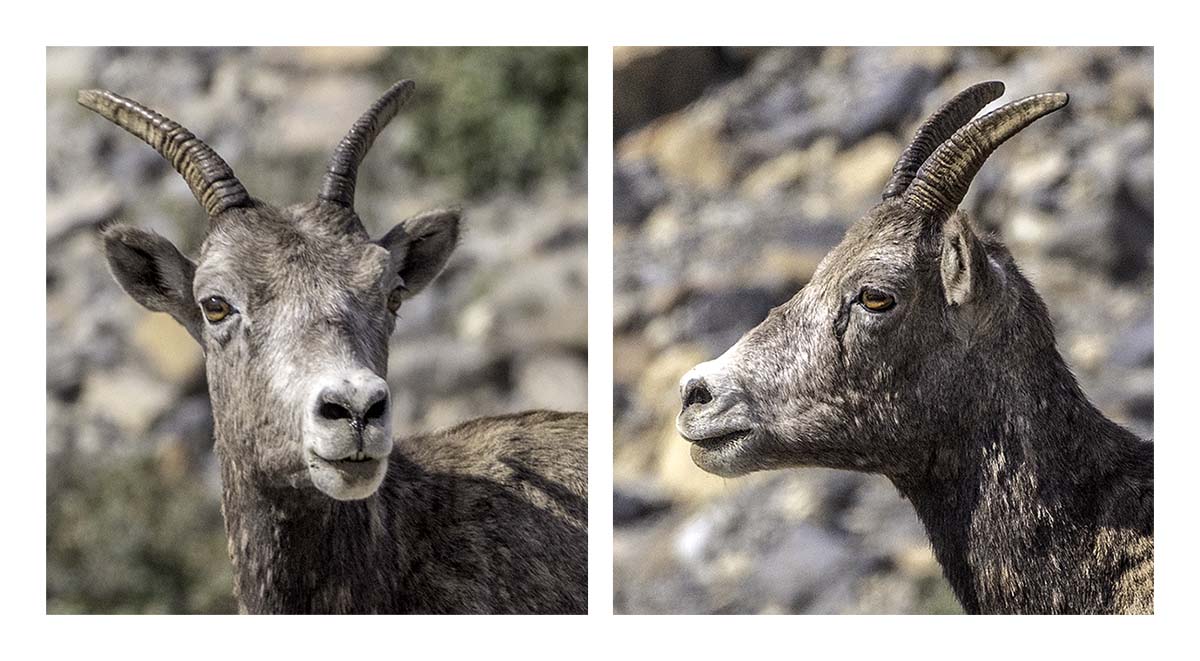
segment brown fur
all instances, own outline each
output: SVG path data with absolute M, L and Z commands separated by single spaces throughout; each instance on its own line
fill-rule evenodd
M 111 271 L 123 288 L 144 307 L 173 315 L 204 349 L 223 490 L 222 503 L 241 610 L 253 613 L 583 613 L 587 607 L 586 414 L 537 412 L 477 420 L 440 433 L 393 442 L 386 370 L 397 305 L 424 289 L 441 270 L 458 241 L 460 211 L 429 212 L 401 222 L 372 242 L 352 206 L 353 175 L 373 136 L 396 110 L 409 83 L 398 83 L 356 125 L 329 175 L 342 195 L 282 208 L 241 195 L 229 209 L 210 206 L 210 228 L 195 264 L 159 235 L 119 224 L 105 228 L 102 237 Z M 205 198 L 200 166 L 183 160 L 175 167 L 196 179 L 199 198 Z M 158 148 L 158 131 L 132 131 Z M 214 317 L 200 312 L 206 303 L 225 312 Z
M 979 235 L 966 214 L 910 204 L 894 196 L 865 213 L 820 264 L 811 281 L 718 359 L 693 368 L 680 383 L 684 405 L 677 427 L 693 444 L 692 457 L 701 468 L 727 477 L 776 467 L 821 466 L 884 474 L 911 500 L 930 537 L 934 551 L 965 610 L 975 613 L 1147 613 L 1153 611 L 1153 446 L 1107 419 L 1089 402 L 1057 350 L 1050 317 L 1041 299 L 1000 242 Z M 895 305 L 871 311 L 861 298 L 867 289 L 888 293 Z
M 239 599 L 245 612 L 306 613 L 586 613 L 587 592 L 586 415 L 539 411 L 475 420 L 444 431 L 400 440 L 392 454 L 388 474 L 377 493 L 364 501 L 339 502 L 314 493 L 256 489 L 239 480 L 236 458 L 227 463 L 224 507 Z

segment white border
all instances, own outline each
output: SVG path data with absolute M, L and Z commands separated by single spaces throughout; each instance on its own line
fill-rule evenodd
M 497 659 L 624 655 L 714 658 L 775 655 L 910 658 L 1048 656 L 1152 657 L 1183 639 L 1197 613 L 1193 473 L 1200 464 L 1190 411 L 1198 365 L 1191 341 L 1196 324 L 1194 257 L 1199 220 L 1189 197 L 1195 187 L 1196 50 L 1192 27 L 1180 3 L 915 2 L 669 3 L 634 2 L 370 3 L 343 1 L 315 6 L 215 2 L 178 4 L 135 0 L 122 3 L 45 3 L 8 13 L 4 43 L 5 209 L 5 291 L 3 409 L 9 421 L 3 488 L 8 523 L 3 546 L 3 605 L 11 655 L 58 658 L 63 652 L 97 658 L 250 656 L 380 654 L 400 656 L 484 656 Z M 1158 559 L 1157 616 L 1140 618 L 656 617 L 611 615 L 611 207 L 611 46 L 666 44 L 836 44 L 1151 44 L 1155 46 L 1157 156 L 1156 385 Z M 200 45 L 285 44 L 526 45 L 590 45 L 589 180 L 589 339 L 591 616 L 563 618 L 405 618 L 368 621 L 368 625 L 295 618 L 47 617 L 45 609 L 44 464 L 45 266 L 44 262 L 45 46 L 107 43 Z
M 612 48 L 592 46 L 589 50 L 589 144 L 588 195 L 589 221 L 588 243 L 589 371 L 589 614 L 612 614 L 613 570 L 612 566 L 613 400 L 613 344 L 612 321 L 613 297 L 613 227 L 611 222 L 613 205 L 612 118 Z

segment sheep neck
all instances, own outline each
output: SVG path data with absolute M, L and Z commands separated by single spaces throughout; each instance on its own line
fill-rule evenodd
M 938 443 L 927 474 L 915 482 L 896 483 L 914 505 L 929 534 L 936 555 L 966 611 L 973 612 L 1082 612 L 1101 604 L 1112 612 L 1153 606 L 1134 602 L 1122 588 L 1135 580 L 1127 572 L 1152 572 L 1152 446 L 1104 417 L 1087 400 L 1053 347 L 1052 353 L 1027 362 L 1029 369 L 1007 367 L 1002 374 L 985 375 L 1013 396 L 996 398 L 996 387 L 977 390 L 988 394 L 968 403 L 960 410 L 972 412 L 952 421 L 939 421 Z
M 376 494 L 361 501 L 339 502 L 312 490 L 271 486 L 238 469 L 237 463 L 222 457 L 223 502 L 222 507 L 235 575 L 235 592 L 243 613 L 343 613 L 404 612 L 407 605 L 396 601 L 406 592 L 400 584 L 406 573 L 404 547 L 394 539 L 396 530 L 404 530 L 387 504 L 393 501 L 388 495 L 394 489 L 393 480 L 387 478 Z

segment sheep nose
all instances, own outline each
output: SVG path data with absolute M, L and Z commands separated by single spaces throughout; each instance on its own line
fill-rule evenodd
M 323 388 L 317 398 L 317 417 L 327 421 L 345 421 L 357 428 L 361 428 L 373 422 L 383 419 L 387 412 L 389 401 L 389 393 L 385 382 L 380 378 L 373 375 L 369 378 L 346 379 L 337 384 Z
M 687 381 L 682 390 L 683 408 L 685 410 L 694 405 L 709 403 L 713 398 L 711 393 L 708 388 L 707 384 L 703 378 L 694 378 Z

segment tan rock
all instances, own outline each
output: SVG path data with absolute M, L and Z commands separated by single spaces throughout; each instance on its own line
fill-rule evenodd
M 1109 103 L 1106 109 L 1110 117 L 1119 122 L 1126 122 L 1134 120 L 1142 113 L 1144 107 L 1154 108 L 1153 74 L 1139 66 L 1117 68 L 1110 83 Z
M 677 239 L 682 230 L 682 223 L 675 206 L 670 204 L 665 204 L 654 209 L 646 219 L 644 223 L 643 236 L 645 241 L 653 245 L 672 245 Z
M 678 380 L 688 369 L 710 357 L 698 347 L 691 345 L 676 345 L 662 352 L 646 369 L 638 390 L 643 402 L 651 402 L 655 413 L 655 426 L 646 436 L 646 442 L 654 444 L 656 471 L 659 481 L 676 499 L 695 502 L 727 489 L 725 480 L 700 470 L 691 460 L 689 444 L 681 438 L 675 428 L 675 417 L 679 409 Z
M 1019 246 L 1029 246 L 1038 247 L 1044 245 L 1049 239 L 1053 231 L 1057 226 L 1053 218 L 1043 213 L 1033 210 L 1023 210 L 1012 214 L 1007 223 L 1005 234 L 1008 241 Z
M 1067 156 L 1063 151 L 1043 148 L 1039 147 L 1035 153 L 1031 153 L 1017 162 L 1008 171 L 1006 186 L 1009 190 L 1018 191 L 1027 191 L 1047 188 L 1051 186 L 1066 173 L 1069 167 Z
M 702 102 L 692 105 L 684 112 L 678 112 L 664 117 L 621 140 L 617 147 L 618 157 L 624 159 L 652 159 L 664 175 L 689 183 L 703 190 L 718 191 L 726 187 L 732 179 L 732 174 L 728 150 L 720 136 L 723 119 L 721 108 L 715 104 Z
M 518 364 L 518 394 L 522 401 L 522 407 L 567 411 L 581 411 L 587 409 L 587 364 L 576 357 L 562 353 L 542 352 Z
M 803 216 L 811 218 L 824 218 L 834 214 L 834 201 L 835 197 L 827 192 L 818 190 L 804 195 L 800 202 L 799 211 Z
M 87 47 L 47 47 L 46 52 L 46 86 L 49 97 L 66 96 L 73 100 L 77 91 L 91 85 L 97 68 L 96 62 L 99 49 Z
M 172 485 L 180 484 L 190 475 L 193 468 L 190 455 L 185 444 L 178 442 L 167 442 L 159 445 L 155 454 L 157 465 L 158 473 L 165 483 Z
M 195 377 L 203 368 L 204 362 L 203 353 L 197 343 L 176 320 L 165 313 L 143 312 L 133 330 L 130 338 L 133 346 L 145 359 L 150 368 L 164 379 L 172 383 L 183 383 Z
M 818 511 L 821 503 L 818 496 L 808 489 L 800 488 L 780 489 L 771 494 L 771 508 L 780 515 L 798 523 L 808 518 Z
M 899 569 L 910 576 L 937 576 L 941 574 L 941 569 L 929 546 L 912 546 L 904 549 L 894 554 L 893 559 Z
M 651 56 L 665 49 L 665 47 L 659 46 L 619 46 L 613 48 L 613 63 L 614 69 L 618 69 L 640 58 Z
M 460 338 L 478 343 L 483 343 L 493 334 L 497 321 L 494 307 L 487 301 L 477 301 L 466 307 L 457 319 L 457 333 Z
M 935 71 L 943 69 L 951 65 L 955 56 L 955 47 L 935 46 L 933 47 L 917 47 L 896 49 L 894 56 L 897 62 L 904 62 L 922 65 L 926 68 Z
M 375 64 L 384 58 L 390 50 L 386 47 L 367 46 L 363 47 L 299 47 L 265 48 L 259 51 L 263 61 L 283 65 L 332 70 L 362 68 Z
M 48 241 L 54 241 L 78 229 L 98 223 L 116 214 L 121 207 L 123 200 L 115 185 L 109 182 L 90 182 L 66 189 L 65 193 L 48 195 L 46 208 L 47 236 Z
M 170 406 L 176 395 L 174 388 L 144 372 L 129 367 L 116 372 L 90 372 L 85 376 L 81 405 L 86 417 L 102 417 L 112 421 L 126 437 L 140 437 L 146 432 L 157 418 Z
M 712 570 L 718 575 L 719 579 L 723 581 L 736 583 L 744 581 L 751 573 L 755 566 L 755 559 L 745 553 L 725 552 L 720 555 L 713 564 Z
M 754 198 L 761 198 L 769 196 L 794 185 L 808 177 L 812 170 L 813 161 L 811 152 L 806 150 L 795 150 L 786 152 L 767 161 L 756 168 L 743 179 L 739 187 L 742 195 Z
M 423 412 L 423 422 L 420 426 L 420 430 L 438 430 L 450 427 L 480 416 L 478 409 L 473 409 L 470 404 L 465 398 L 445 399 L 440 398 L 429 402 Z M 501 411 L 488 411 L 489 415 L 501 413 Z
M 805 283 L 810 280 L 825 252 L 801 246 L 791 246 L 776 244 L 770 244 L 763 247 L 761 255 L 756 259 L 742 265 L 738 280 L 752 286 L 776 287 L 782 282 L 794 282 Z
M 306 78 L 293 94 L 290 103 L 274 105 L 262 119 L 258 144 L 265 156 L 292 156 L 297 153 L 314 152 L 324 153 L 344 136 L 348 126 L 377 99 L 382 90 L 378 82 L 365 77 L 331 73 L 322 73 Z M 390 132 L 385 132 L 381 139 L 393 139 L 387 136 L 397 133 L 394 129 Z
M 741 182 L 739 190 L 742 195 L 761 199 L 799 185 L 807 191 L 828 191 L 832 185 L 830 173 L 837 157 L 838 140 L 832 136 L 824 136 L 817 139 L 807 149 L 787 151 L 765 162 L 750 172 Z M 822 203 L 826 206 L 817 214 L 828 213 L 828 198 L 822 195 Z M 813 195 L 804 195 L 804 201 L 809 200 Z
M 1091 333 L 1078 335 L 1070 344 L 1068 348 L 1070 363 L 1078 369 L 1086 371 L 1092 371 L 1101 368 L 1108 355 L 1108 343 L 1105 337 L 1100 334 Z
M 618 383 L 631 383 L 636 381 L 653 358 L 653 353 L 648 344 L 638 334 L 622 334 L 614 337 L 613 355 L 614 367 L 614 381 Z
M 831 184 L 838 193 L 839 199 L 847 201 L 857 207 L 863 198 L 877 196 L 889 178 L 896 159 L 902 148 L 893 137 L 883 134 L 876 134 L 860 142 L 844 152 L 835 162 Z

